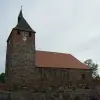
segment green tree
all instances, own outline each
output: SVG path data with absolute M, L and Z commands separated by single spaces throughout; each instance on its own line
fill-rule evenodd
M 5 73 L 1 73 L 0 76 L 0 82 L 3 83 L 5 82 Z
M 89 67 L 90 70 L 91 68 L 92 74 L 92 75 L 94 78 L 99 76 L 98 71 L 98 64 L 94 63 L 92 59 L 86 59 L 88 60 L 84 61 L 84 64 Z

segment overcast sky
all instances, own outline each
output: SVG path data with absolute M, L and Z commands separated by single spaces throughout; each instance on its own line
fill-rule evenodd
M 0 0 L 0 72 L 4 72 L 5 66 L 6 45 L 6 41 L 13 27 L 15 27 L 17 23 L 17 18 L 22 4 L 23 8 L 23 14 L 25 18 L 32 28 L 37 32 L 36 35 L 36 48 L 40 50 L 52 51 L 57 52 L 70 53 L 81 61 L 83 62 L 85 60 L 90 58 L 92 60 L 100 65 L 100 0 Z M 99 71 L 100 73 L 100 68 Z

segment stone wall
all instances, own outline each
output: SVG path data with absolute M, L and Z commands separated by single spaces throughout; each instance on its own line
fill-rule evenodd
M 31 37 L 27 37 L 27 41 L 23 41 L 22 39 L 22 35 L 20 31 L 20 35 L 17 34 L 17 30 L 13 30 L 8 40 L 7 49 L 6 64 L 6 83 L 9 87 L 11 89 L 25 87 L 33 86 L 32 85 L 34 81 L 36 71 L 35 70 L 35 34 L 31 34 L 33 35 Z
M 50 89 L 52 90 L 48 89 L 44 92 L 35 92 L 31 90 L 26 91 L 28 90 L 18 90 L 20 91 L 16 90 L 18 91 L 6 92 L 6 91 L 2 93 L 0 93 L 0 100 L 75 100 L 75 98 L 80 98 L 77 100 L 85 100 L 82 98 L 86 97 L 87 98 L 91 98 L 91 95 L 89 93 L 92 91 L 89 89 L 85 90 L 87 89 L 75 89 L 77 90 L 67 89 L 66 91 L 64 90 L 62 91 L 58 89 Z M 84 99 L 87 100 L 89 99 Z
M 65 85 L 70 88 L 71 87 L 75 86 L 77 88 L 90 88 L 91 86 L 92 77 L 91 72 L 90 70 L 74 69 L 67 69 L 51 68 L 37 68 L 37 72 L 39 73 L 40 77 L 41 78 L 38 78 L 40 82 L 38 83 L 40 83 L 42 87 L 54 86 L 56 87 L 62 85 L 64 86 Z M 82 76 L 83 74 L 84 76 L 84 77 Z
M 11 100 L 11 92 L 9 91 L 0 91 L 0 100 Z

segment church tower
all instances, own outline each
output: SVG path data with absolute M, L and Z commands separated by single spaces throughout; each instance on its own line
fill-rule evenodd
M 33 82 L 35 70 L 35 34 L 36 32 L 32 29 L 24 18 L 22 13 L 22 9 L 21 8 L 18 18 L 18 22 L 15 28 L 13 28 L 8 38 L 7 43 L 6 61 L 6 71 L 5 69 L 6 78 L 5 80 L 8 87 L 11 89 L 19 88 L 19 89 L 24 87 L 25 88 L 29 88 Z

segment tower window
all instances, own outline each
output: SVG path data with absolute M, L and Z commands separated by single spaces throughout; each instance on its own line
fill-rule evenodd
M 10 44 L 10 40 L 9 39 L 8 44 Z
M 8 40 L 7 43 L 10 44 L 10 40 Z
M 27 32 L 22 31 L 22 35 L 23 37 L 27 37 Z
M 20 31 L 18 29 L 17 34 L 20 35 Z
M 30 33 L 32 32 L 29 32 L 29 36 L 30 38 L 32 34 Z

